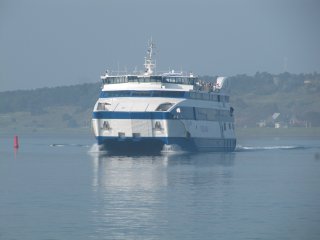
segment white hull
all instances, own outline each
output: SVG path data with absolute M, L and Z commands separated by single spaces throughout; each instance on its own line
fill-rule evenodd
M 229 107 L 227 103 L 212 104 L 212 102 L 183 99 L 157 98 L 119 98 L 105 99 L 101 98 L 97 102 L 108 102 L 108 111 L 103 110 L 94 112 L 92 123 L 94 133 L 98 140 L 99 144 L 105 145 L 108 150 L 108 142 L 113 141 L 110 146 L 114 147 L 115 142 L 119 146 L 123 145 L 123 149 L 131 142 L 137 145 L 140 143 L 146 148 L 150 147 L 145 143 L 151 140 L 158 140 L 162 145 L 162 149 L 177 149 L 187 151 L 233 151 L 236 143 L 235 138 L 233 118 L 229 118 L 224 121 L 218 116 L 216 121 L 213 119 L 209 120 L 183 119 L 183 115 L 176 118 L 169 112 L 156 112 L 151 110 L 163 102 L 175 102 L 175 107 L 194 109 L 203 108 L 222 111 L 229 112 Z

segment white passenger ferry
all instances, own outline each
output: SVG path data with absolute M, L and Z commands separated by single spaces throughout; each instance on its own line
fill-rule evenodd
M 233 109 L 230 105 L 228 92 L 229 84 L 228 79 L 219 76 L 215 84 L 202 81 L 191 73 L 187 74 L 171 71 L 167 73 L 158 74 L 154 71 L 156 63 L 152 60 L 154 45 L 151 41 L 144 64 L 145 71 L 138 74 L 113 74 L 107 71 L 105 75 L 101 77 L 103 84 L 100 96 L 94 107 L 92 123 L 94 133 L 100 146 L 111 152 L 138 152 L 185 151 L 234 151 L 236 144 Z

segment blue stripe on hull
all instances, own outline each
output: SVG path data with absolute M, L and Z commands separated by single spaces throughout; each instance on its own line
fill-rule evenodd
M 97 136 L 98 144 L 103 145 L 108 151 L 115 152 L 137 152 L 141 153 L 146 152 L 160 152 L 165 144 L 170 145 L 178 145 L 182 150 L 190 152 L 203 151 L 229 152 L 234 151 L 236 144 L 236 139 L 216 139 L 196 138 L 174 137 L 162 137 L 152 138 L 144 137 L 136 139 L 137 138 L 129 138 L 121 139 L 117 137 L 105 137 Z

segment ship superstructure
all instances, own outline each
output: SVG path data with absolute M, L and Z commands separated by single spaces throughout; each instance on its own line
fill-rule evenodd
M 172 71 L 160 74 L 154 73 L 155 65 L 153 58 L 154 43 L 150 42 L 144 64 L 145 70 L 138 74 L 113 74 L 107 71 L 101 78 L 103 83 L 100 96 L 94 107 L 92 123 L 94 133 L 100 146 L 111 152 L 142 152 L 179 151 L 234 151 L 236 144 L 236 140 L 234 128 L 234 116 L 233 109 L 229 103 L 229 83 L 227 78 L 218 77 L 216 83 L 211 83 L 202 81 L 191 73 L 186 73 Z

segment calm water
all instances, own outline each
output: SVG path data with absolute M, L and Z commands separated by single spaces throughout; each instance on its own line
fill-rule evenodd
M 238 152 L 226 154 L 215 153 L 150 156 L 111 156 L 95 152 L 94 140 L 91 136 L 85 137 L 20 137 L 21 146 L 17 153 L 13 151 L 13 140 L 12 136 L 0 138 L 0 239 L 38 240 L 49 239 L 221 239 L 320 239 L 320 139 L 282 139 L 277 138 L 240 140 Z

